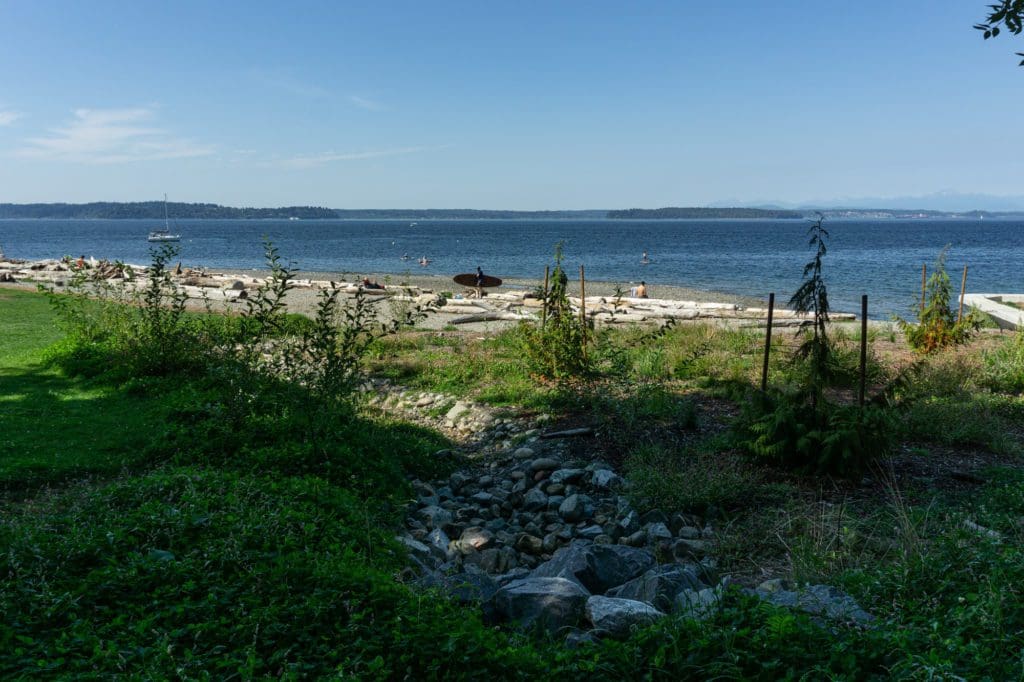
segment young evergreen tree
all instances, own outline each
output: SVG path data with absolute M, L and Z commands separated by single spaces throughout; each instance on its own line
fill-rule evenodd
M 827 333 L 827 324 L 829 320 L 829 306 L 826 287 L 822 274 L 822 260 L 827 252 L 826 241 L 829 235 L 823 225 L 824 217 L 819 214 L 818 219 L 808 228 L 809 245 L 815 249 L 815 256 L 805 266 L 803 272 L 804 281 L 790 299 L 789 304 L 798 313 L 809 313 L 813 315 L 813 319 L 802 326 L 812 326 L 812 332 L 798 348 L 797 357 L 808 361 L 810 398 L 812 407 L 816 411 L 821 394 L 830 375 L 831 357 L 831 348 Z

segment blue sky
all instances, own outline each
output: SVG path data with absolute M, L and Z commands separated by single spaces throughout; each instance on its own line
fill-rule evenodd
M 802 202 L 846 197 L 920 195 L 947 190 L 1005 195 L 1022 194 L 1024 143 L 1018 135 L 1024 79 L 1013 52 L 1024 51 L 1024 37 L 984 41 L 971 26 L 985 15 L 985 2 L 954 0 L 766 2 L 334 2 L 67 2 L 0 0 L 0 202 L 160 199 L 257 206 L 308 204 L 334 207 L 609 208 L 702 205 L 726 199 Z

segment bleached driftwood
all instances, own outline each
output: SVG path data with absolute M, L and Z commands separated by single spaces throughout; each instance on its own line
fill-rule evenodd
M 451 320 L 450 323 L 454 325 L 478 322 L 497 321 L 514 321 L 531 320 L 535 318 L 506 311 L 488 311 L 479 313 L 468 315 Z

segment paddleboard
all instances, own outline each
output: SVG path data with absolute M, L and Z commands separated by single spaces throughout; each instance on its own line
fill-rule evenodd
M 464 273 L 453 277 L 454 282 L 463 286 L 470 287 L 477 287 L 477 275 L 474 273 Z M 502 286 L 502 279 L 487 275 L 484 275 L 479 286 L 485 288 Z

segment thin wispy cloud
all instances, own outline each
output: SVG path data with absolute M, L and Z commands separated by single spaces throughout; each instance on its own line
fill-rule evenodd
M 323 87 L 305 82 L 284 71 L 278 70 L 266 70 L 254 69 L 249 71 L 249 75 L 257 84 L 266 89 L 282 91 L 290 94 L 308 98 L 325 98 L 331 96 L 331 92 Z
M 106 164 L 206 156 L 214 153 L 212 148 L 189 139 L 181 138 L 164 129 L 150 125 L 156 114 L 149 108 L 132 108 L 128 109 L 80 109 L 75 111 L 73 119 L 63 127 L 51 129 L 47 135 L 25 139 L 25 145 L 15 153 L 23 157 L 96 164 Z
M 10 110 L 0 110 L 0 126 L 8 126 L 12 124 L 18 119 L 22 118 L 22 113 Z
M 353 104 L 360 108 L 370 111 L 383 111 L 387 109 L 383 104 L 376 100 L 356 95 L 350 95 L 348 99 Z
M 440 150 L 446 148 L 443 146 L 418 146 L 410 147 L 340 153 L 336 152 L 324 152 L 316 154 L 290 157 L 278 161 L 277 165 L 292 169 L 305 169 L 312 168 L 335 162 L 353 161 L 385 157 L 406 155 Z

